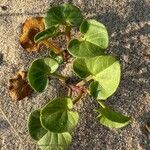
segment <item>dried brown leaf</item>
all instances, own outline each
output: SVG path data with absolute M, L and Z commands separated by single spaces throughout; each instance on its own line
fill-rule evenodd
M 27 72 L 21 71 L 20 72 L 19 71 L 15 77 L 10 79 L 9 82 L 9 94 L 13 101 L 17 101 L 21 100 L 26 97 L 30 95 L 33 91 L 29 85 L 26 80 L 27 74 Z
M 39 32 L 43 31 L 45 28 L 44 21 L 43 17 L 33 17 L 29 19 L 28 19 L 23 23 L 22 28 L 22 33 L 19 39 L 21 46 L 29 52 L 31 52 L 38 51 L 40 46 L 40 45 L 34 42 L 34 36 Z

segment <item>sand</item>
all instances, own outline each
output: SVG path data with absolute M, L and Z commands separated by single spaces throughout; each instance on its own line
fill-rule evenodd
M 25 19 L 32 16 L 43 16 L 47 9 L 52 6 L 65 2 L 70 2 L 80 7 L 86 18 L 93 18 L 105 24 L 108 29 L 110 37 L 110 45 L 107 52 L 116 57 L 120 60 L 122 68 L 122 73 L 121 82 L 116 93 L 107 100 L 106 104 L 114 109 L 132 117 L 133 120 L 131 125 L 119 130 L 111 130 L 99 124 L 95 118 L 96 114 L 92 110 L 98 107 L 95 100 L 88 96 L 82 99 L 76 106 L 76 108 L 80 114 L 80 122 L 73 135 L 73 141 L 68 150 L 150 150 L 150 134 L 145 127 L 146 122 L 150 121 L 150 45 L 148 42 L 148 37 L 150 34 L 150 19 L 150 4 L 148 0 L 67 0 L 23 0 L 1 0 L 0 3 L 0 108 L 4 111 L 0 113 L 0 150 L 34 150 L 38 149 L 35 143 L 29 136 L 26 124 L 28 115 L 31 111 L 44 105 L 48 101 L 59 95 L 63 95 L 66 90 L 55 80 L 51 82 L 48 88 L 42 94 L 35 93 L 31 96 L 23 100 L 16 103 L 12 102 L 8 94 L 8 81 L 19 69 L 27 70 L 28 66 L 35 58 L 47 55 L 47 51 L 44 50 L 39 53 L 33 54 L 28 53 L 20 47 L 18 40 L 20 33 L 20 28 Z M 71 64 L 67 64 L 66 69 L 62 69 L 63 73 L 72 77 Z

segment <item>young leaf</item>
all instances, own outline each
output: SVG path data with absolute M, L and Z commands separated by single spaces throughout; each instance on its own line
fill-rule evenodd
M 49 28 L 43 31 L 36 34 L 34 38 L 34 41 L 37 42 L 35 43 L 40 42 L 48 38 L 52 37 L 57 34 L 57 28 L 56 27 L 53 27 Z
M 34 111 L 29 115 L 28 124 L 28 128 L 30 136 L 35 140 L 38 141 L 38 144 L 41 149 L 43 150 L 47 149 L 56 150 L 62 149 L 60 150 L 66 150 L 68 146 L 71 142 L 72 138 L 70 134 L 68 132 L 60 133 L 56 133 L 50 132 L 44 129 L 41 124 L 40 119 L 40 110 L 36 110 Z
M 36 110 L 34 111 L 29 115 L 28 124 L 28 130 L 30 135 L 34 140 L 39 141 L 48 131 L 44 129 L 41 125 L 40 120 L 40 110 Z
M 129 124 L 131 120 L 130 121 L 130 117 L 125 116 L 119 113 L 120 112 L 115 112 L 110 109 L 106 107 L 104 108 L 100 107 L 98 110 L 98 111 L 101 115 L 98 117 L 99 122 L 105 126 L 109 127 L 110 128 L 121 128 Z
M 61 5 L 54 7 L 50 8 L 47 12 L 45 18 L 45 23 L 47 28 L 54 26 L 63 25 L 79 26 L 81 23 L 83 19 L 83 17 L 80 10 L 75 6 L 71 4 L 61 4 Z
M 52 73 L 56 71 L 58 67 L 58 62 L 55 60 L 51 58 L 46 58 L 42 59 L 43 58 L 39 59 L 38 59 L 33 62 L 30 67 L 28 73 L 28 81 L 31 86 L 34 90 L 38 92 L 42 92 L 47 86 L 48 82 L 48 78 L 50 75 Z
M 73 111 L 69 110 L 73 108 L 73 104 L 71 99 L 66 97 L 64 98 L 57 98 L 52 101 L 49 102 L 41 111 L 41 122 L 44 128 L 52 132 L 59 133 L 70 131 L 77 125 L 79 117 L 78 113 L 75 111 Z
M 81 24 L 80 29 L 81 33 L 84 34 L 84 38 L 80 40 L 76 39 L 71 40 L 68 46 L 68 49 L 71 55 L 73 55 L 75 57 L 92 57 L 104 54 L 104 50 L 108 47 L 108 43 L 109 39 L 108 38 L 108 34 L 106 29 L 104 25 L 101 23 L 95 20 L 86 20 Z
M 99 56 L 91 58 L 87 58 L 85 59 L 79 58 L 74 61 L 73 68 L 75 72 L 79 77 L 84 78 L 85 78 L 90 75 L 92 76 L 94 81 L 97 81 L 96 84 L 94 82 L 90 88 L 91 93 L 94 97 L 96 94 L 97 98 L 97 99 L 101 99 L 105 100 L 115 92 L 119 84 L 120 80 L 120 65 L 118 61 L 113 57 L 112 56 L 102 55 L 104 56 Z M 92 92 L 95 91 L 95 93 Z

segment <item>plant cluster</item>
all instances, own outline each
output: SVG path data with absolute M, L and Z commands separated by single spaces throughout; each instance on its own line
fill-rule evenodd
M 23 25 L 22 34 L 19 40 L 23 48 L 30 52 L 35 52 L 40 49 L 41 45 L 46 45 L 50 51 L 49 55 L 45 58 L 39 58 L 33 61 L 28 70 L 27 75 L 27 82 L 18 85 L 24 78 L 19 77 L 20 81 L 15 82 L 15 87 L 10 86 L 10 90 L 15 95 L 13 100 L 19 100 L 23 98 L 20 94 L 17 90 L 21 91 L 26 94 L 23 97 L 25 97 L 33 90 L 38 92 L 42 92 L 47 88 L 49 81 L 53 78 L 57 78 L 59 82 L 68 88 L 68 95 L 64 95 L 64 97 L 58 97 L 51 101 L 51 100 L 44 106 L 34 111 L 29 115 L 28 124 L 29 135 L 35 140 L 41 149 L 58 150 L 66 150 L 72 139 L 71 133 L 77 125 L 79 120 L 79 116 L 78 112 L 74 110 L 74 105 L 81 99 L 84 94 L 88 94 L 94 97 L 100 106 L 96 111 L 98 114 L 97 119 L 101 124 L 110 128 L 121 128 L 129 124 L 130 118 L 112 110 L 104 104 L 104 101 L 114 93 L 119 85 L 121 70 L 119 61 L 114 57 L 106 54 L 105 50 L 107 49 L 109 41 L 107 30 L 103 24 L 93 19 L 85 19 L 79 9 L 75 6 L 71 4 L 61 4 L 61 5 L 50 8 L 46 13 L 45 17 L 34 17 L 25 21 Z M 68 61 L 68 60 L 72 55 L 73 61 L 73 71 L 81 80 L 79 83 L 75 84 L 68 83 L 68 78 L 58 73 L 59 66 Z M 63 50 L 52 42 L 52 38 L 56 38 L 60 36 L 64 35 L 66 39 L 67 50 Z M 75 38 L 72 37 L 72 28 L 78 29 L 79 36 Z M 79 94 L 76 97 L 72 96 L 73 91 Z M 88 87 L 86 83 L 90 83 Z M 27 87 L 27 83 L 31 87 Z M 24 90 L 24 85 L 27 89 Z

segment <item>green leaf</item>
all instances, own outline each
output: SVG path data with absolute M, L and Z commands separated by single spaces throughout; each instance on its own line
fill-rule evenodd
M 130 117 L 125 116 L 121 114 L 118 112 L 113 111 L 110 109 L 106 107 L 104 108 L 100 107 L 98 110 L 99 113 L 101 114 L 98 118 L 99 122 L 105 126 L 109 127 L 110 128 L 121 128 L 129 124 L 131 120 Z
M 70 143 L 71 143 L 72 139 L 71 135 L 67 132 L 62 133 L 58 133 L 46 132 L 48 133 L 44 135 L 38 142 L 39 147 L 43 150 L 65 150 L 69 149 L 67 148 Z
M 105 26 L 101 23 L 95 20 L 86 20 L 81 24 L 80 29 L 81 33 L 84 35 L 83 39 L 77 40 L 79 39 L 75 39 L 71 40 L 68 46 L 68 50 L 72 56 L 73 55 L 75 57 L 80 57 L 78 58 L 87 57 L 92 57 L 104 54 L 105 49 L 108 47 L 109 40 L 108 38 L 108 34 Z
M 90 75 L 94 81 L 98 81 L 95 83 L 95 82 L 91 84 L 90 89 L 91 94 L 95 97 L 96 95 L 97 99 L 100 99 L 105 100 L 115 92 L 119 84 L 120 80 L 120 72 L 121 72 L 119 63 L 115 58 L 111 56 L 103 55 L 104 56 L 99 56 L 91 58 L 87 58 L 83 59 L 81 58 L 77 58 L 74 62 L 73 67 L 74 71 L 79 77 L 84 78 L 88 77 Z
M 28 124 L 28 130 L 30 135 L 33 139 L 37 141 L 41 139 L 47 132 L 47 130 L 46 130 L 41 126 L 40 119 L 40 110 L 36 110 L 34 111 L 29 115 Z
M 28 74 L 28 81 L 30 85 L 35 91 L 40 92 L 45 91 L 43 90 L 47 87 L 48 83 L 48 78 L 50 75 L 52 73 L 56 71 L 58 67 L 58 62 L 55 60 L 51 58 L 43 58 L 45 59 L 40 58 L 42 59 L 38 59 L 34 61 L 33 61 L 29 69 Z
M 40 42 L 48 38 L 55 36 L 57 33 L 57 28 L 56 27 L 53 27 L 49 28 L 43 31 L 36 34 L 34 38 L 34 41 L 37 42 L 35 43 Z
M 80 9 L 75 6 L 71 4 L 61 4 L 61 5 L 54 7 L 50 8 L 47 12 L 45 18 L 45 23 L 47 28 L 54 26 L 62 25 L 73 26 L 78 26 L 82 23 L 83 17 L 81 13 Z
M 56 133 L 50 132 L 44 129 L 41 124 L 40 119 L 40 110 L 36 110 L 34 111 L 29 115 L 28 124 L 28 128 L 30 136 L 35 140 L 39 142 L 38 143 L 39 147 L 43 150 L 47 149 L 54 150 L 66 150 L 68 146 L 71 142 L 72 138 L 70 134 L 71 133 L 66 132 L 62 133 Z
M 93 81 L 92 83 L 91 81 L 90 88 L 90 94 L 95 98 L 100 97 L 101 91 L 101 87 L 98 85 L 100 85 L 98 81 Z
M 73 69 L 77 76 L 79 76 L 81 78 L 85 78 L 89 76 L 91 74 L 88 68 L 87 67 L 85 59 L 78 59 L 80 58 L 76 59 L 75 60 L 73 63 Z
M 73 104 L 71 99 L 66 97 L 64 98 L 57 98 L 52 101 L 49 102 L 41 111 L 41 122 L 44 128 L 52 132 L 59 133 L 65 132 L 69 132 L 77 125 L 79 117 L 78 113 L 75 111 L 73 111 L 69 110 L 73 108 Z

